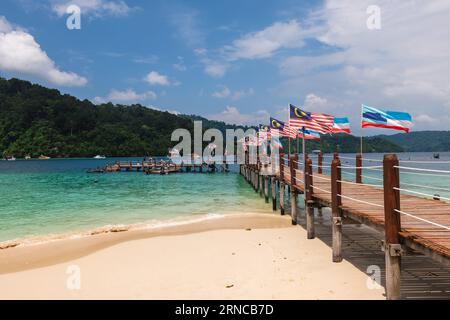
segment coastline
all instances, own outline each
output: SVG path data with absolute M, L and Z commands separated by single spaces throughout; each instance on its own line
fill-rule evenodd
M 75 239 L 68 239 L 30 246 L 22 246 L 0 251 L 0 299 L 175 299 L 383 299 L 384 288 L 372 291 L 367 288 L 367 274 L 345 260 L 339 264 L 331 263 L 331 249 L 319 239 L 306 240 L 304 229 L 291 225 L 290 216 L 245 213 L 224 216 L 220 218 L 161 228 L 101 234 Z M 81 274 L 80 290 L 67 289 L 68 266 L 79 266 Z

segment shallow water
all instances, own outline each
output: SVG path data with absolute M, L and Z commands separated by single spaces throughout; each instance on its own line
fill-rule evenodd
M 68 159 L 0 161 L 0 241 L 48 235 L 83 232 L 108 225 L 148 224 L 152 225 L 177 221 L 181 218 L 207 218 L 211 216 L 239 212 L 271 212 L 271 207 L 262 200 L 237 172 L 237 166 L 232 166 L 232 172 L 211 174 L 185 173 L 162 176 L 131 172 L 103 174 L 87 174 L 85 170 L 120 160 L 142 160 L 137 158 L 99 160 L 87 159 Z M 406 183 L 450 189 L 450 175 L 430 172 L 417 172 L 421 175 L 406 173 L 415 171 L 401 170 L 402 188 L 450 198 L 450 191 L 406 185 Z M 433 159 L 432 153 L 400 153 L 399 158 L 406 161 L 429 161 L 433 163 L 399 162 L 404 166 L 442 170 L 450 170 L 450 163 L 438 163 L 450 161 L 450 153 L 442 153 L 439 160 Z M 364 182 L 377 185 L 381 184 L 382 172 L 380 168 L 363 169 Z M 364 158 L 375 161 L 364 161 L 364 166 L 380 166 L 383 154 L 365 154 Z M 342 154 L 341 159 L 344 166 L 354 166 L 354 154 Z M 343 169 L 343 177 L 350 180 L 354 179 L 354 169 Z M 324 155 L 324 173 L 329 169 L 330 155 Z
M 146 175 L 141 172 L 129 172 L 102 174 L 87 174 L 85 169 L 104 165 L 117 159 L 102 160 L 82 159 L 63 160 L 26 161 L 0 162 L 0 241 L 18 238 L 89 230 L 107 225 L 144 223 L 153 223 L 185 217 L 196 217 L 208 215 L 247 211 L 256 212 L 266 212 L 270 209 L 237 173 L 222 173 L 212 174 L 184 173 L 168 175 Z

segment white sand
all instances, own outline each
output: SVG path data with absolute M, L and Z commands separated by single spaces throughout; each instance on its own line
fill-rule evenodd
M 341 263 L 331 263 L 331 249 L 319 239 L 307 240 L 305 232 L 300 226 L 289 226 L 289 218 L 271 216 L 286 227 L 253 229 L 248 231 L 243 228 L 237 229 L 215 230 L 177 235 L 159 236 L 143 239 L 125 241 L 58 264 L 16 272 L 0 275 L 0 299 L 190 299 L 384 299 L 384 289 L 368 289 L 366 283 L 368 276 L 345 260 Z M 80 267 L 80 290 L 66 288 L 68 280 L 74 280 L 67 272 L 68 267 L 73 265 Z M 34 251 L 46 250 L 40 246 L 34 246 Z

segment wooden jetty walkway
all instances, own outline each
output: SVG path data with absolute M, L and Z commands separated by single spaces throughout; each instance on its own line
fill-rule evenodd
M 386 275 L 386 293 L 388 299 L 400 299 L 400 287 L 401 257 L 405 252 L 413 250 L 428 256 L 446 266 L 450 266 L 450 203 L 443 201 L 450 199 L 413 190 L 407 189 L 408 186 L 450 191 L 444 188 L 406 183 L 400 184 L 400 170 L 424 176 L 450 174 L 448 171 L 401 166 L 395 154 L 386 155 L 377 165 L 363 167 L 363 158 L 358 154 L 355 159 L 355 166 L 343 165 L 338 154 L 334 154 L 332 161 L 324 166 L 323 155 L 319 154 L 315 163 L 306 155 L 301 162 L 298 155 L 291 155 L 288 159 L 281 154 L 277 164 L 273 164 L 279 170 L 273 175 L 261 174 L 261 163 L 249 164 L 246 156 L 246 163 L 241 166 L 240 172 L 252 185 L 264 195 L 267 203 L 272 197 L 273 211 L 277 210 L 277 198 L 279 203 L 281 214 L 285 214 L 286 188 L 290 199 L 292 224 L 297 224 L 297 202 L 298 194 L 304 194 L 307 236 L 310 240 L 315 237 L 315 208 L 321 214 L 322 207 L 330 207 L 332 214 L 331 228 L 332 240 L 332 258 L 334 262 L 342 262 L 342 230 L 343 218 L 349 218 L 383 232 L 385 236 L 382 249 L 385 253 Z M 355 177 L 354 181 L 342 178 L 342 173 L 352 169 Z M 379 172 L 383 177 L 362 176 L 362 170 Z M 363 183 L 363 179 L 374 181 L 374 183 Z M 419 196 L 431 196 L 430 200 Z
M 142 172 L 148 174 L 165 174 L 181 172 L 190 172 L 194 173 L 196 172 L 200 173 L 207 172 L 228 171 L 228 165 L 223 165 L 217 166 L 216 163 L 196 162 L 183 162 L 180 164 L 176 164 L 170 161 L 146 161 L 118 161 L 106 165 L 106 166 L 88 170 L 88 173 L 105 173 L 120 172 L 124 171 L 129 172 Z

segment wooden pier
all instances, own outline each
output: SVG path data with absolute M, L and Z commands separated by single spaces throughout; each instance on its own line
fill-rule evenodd
M 101 173 L 124 172 L 142 172 L 148 174 L 166 174 L 182 172 L 200 173 L 215 172 L 228 172 L 228 165 L 217 165 L 214 163 L 208 163 L 204 162 L 200 163 L 188 163 L 184 162 L 180 164 L 176 164 L 168 161 L 116 161 L 116 162 L 108 164 L 106 166 L 88 170 L 88 173 Z
M 384 233 L 384 241 L 380 248 L 385 252 L 386 292 L 388 299 L 400 299 L 401 277 L 401 257 L 407 252 L 419 252 L 450 268 L 450 203 L 443 201 L 442 197 L 436 196 L 432 200 L 417 196 L 425 194 L 404 188 L 400 180 L 400 170 L 423 171 L 430 173 L 445 171 L 401 166 L 395 154 L 386 155 L 377 165 L 363 167 L 363 158 L 358 154 L 355 159 L 355 166 L 343 165 L 338 154 L 334 154 L 327 164 L 323 163 L 323 155 L 319 154 L 315 164 L 307 155 L 300 161 L 297 154 L 286 157 L 281 154 L 277 164 L 273 164 L 278 167 L 277 173 L 270 176 L 261 174 L 261 164 L 249 164 L 247 157 L 245 165 L 241 165 L 241 173 L 256 189 L 263 187 L 267 202 L 269 191 L 269 181 L 271 181 L 273 210 L 276 210 L 278 201 L 281 214 L 285 214 L 286 190 L 287 188 L 290 202 L 292 224 L 297 224 L 298 215 L 297 208 L 298 194 L 304 194 L 305 216 L 308 240 L 315 238 L 315 210 L 320 217 L 324 206 L 331 208 L 332 262 L 342 262 L 343 222 L 349 219 L 359 222 Z M 368 176 L 362 177 L 363 170 L 379 172 L 383 177 Z M 353 172 L 355 179 L 351 180 L 341 178 L 344 170 Z M 363 183 L 363 180 L 376 181 L 373 183 Z M 257 183 L 265 180 L 265 184 Z

